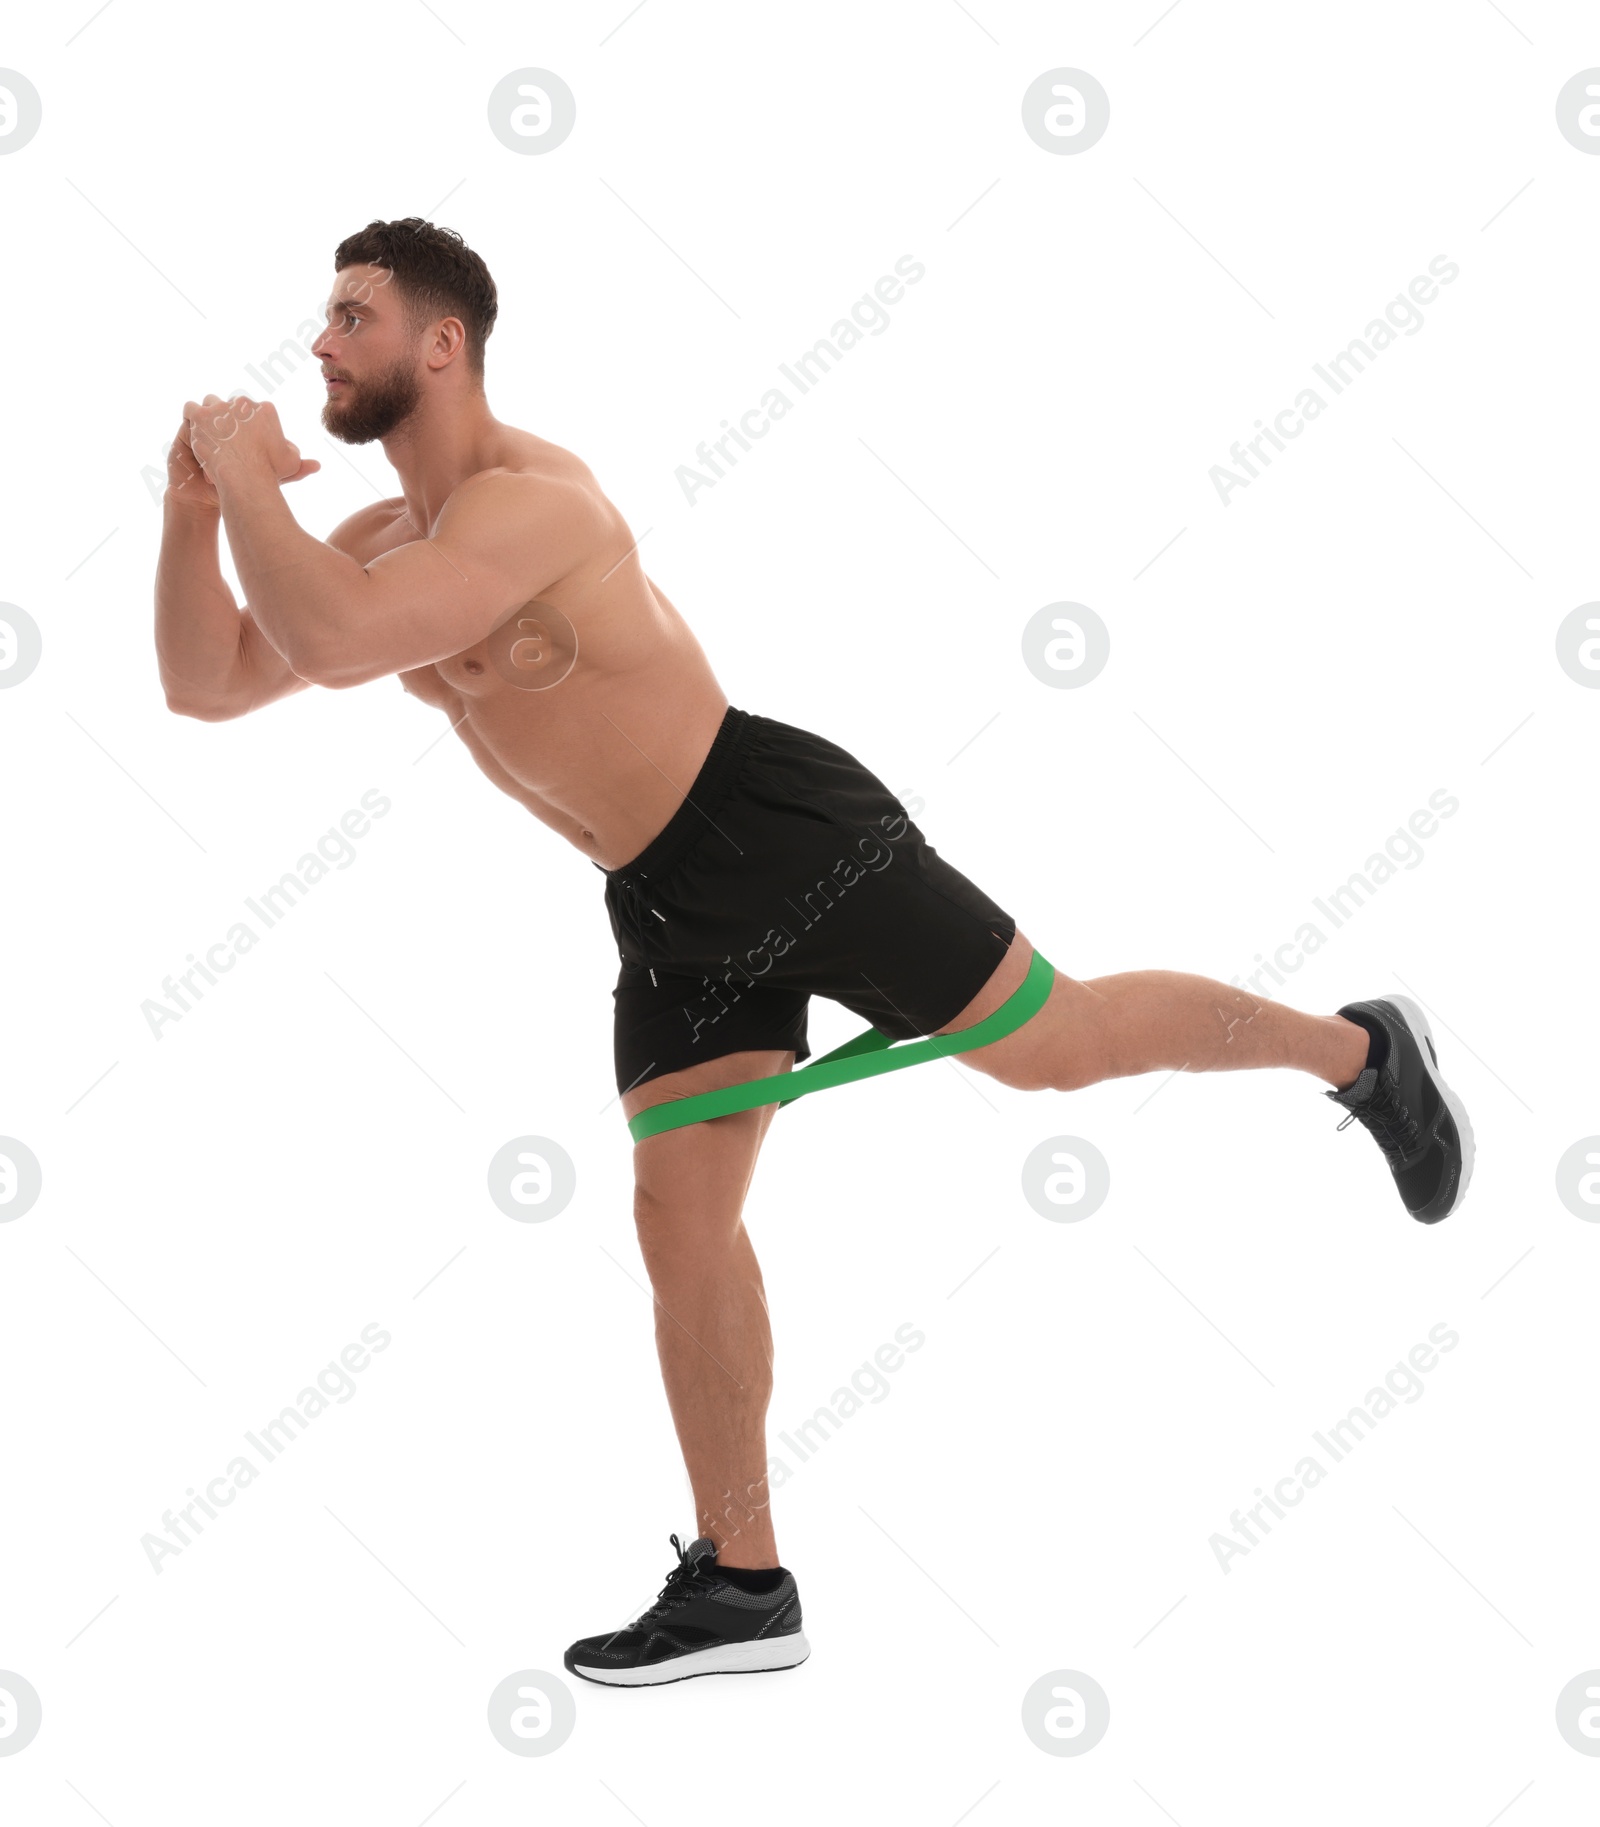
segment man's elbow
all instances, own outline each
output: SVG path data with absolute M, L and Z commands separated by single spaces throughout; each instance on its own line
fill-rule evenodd
M 246 703 L 220 700 L 204 700 L 181 696 L 170 692 L 166 694 L 167 709 L 174 714 L 201 721 L 213 723 L 231 720 L 244 714 L 248 707 Z
M 300 653 L 287 657 L 291 671 L 309 684 L 332 690 L 346 689 L 363 684 L 382 675 L 388 669 L 356 659 L 347 653 L 333 650 Z

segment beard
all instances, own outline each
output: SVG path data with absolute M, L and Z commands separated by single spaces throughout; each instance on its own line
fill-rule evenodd
M 322 424 L 329 434 L 345 443 L 364 444 L 387 436 L 411 414 L 421 399 L 421 387 L 409 363 L 398 363 L 384 374 L 346 383 L 346 395 L 326 398 L 322 411 Z

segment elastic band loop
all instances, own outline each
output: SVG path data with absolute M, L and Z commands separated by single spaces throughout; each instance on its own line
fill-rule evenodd
M 897 1045 L 884 1032 L 872 1027 L 812 1063 L 791 1072 L 768 1076 L 655 1105 L 639 1112 L 628 1123 L 635 1142 L 671 1129 L 768 1104 L 784 1105 L 805 1094 L 987 1045 L 1022 1026 L 1045 1002 L 1054 978 L 1054 967 L 1036 949 L 1024 980 L 1004 1003 L 970 1028 Z

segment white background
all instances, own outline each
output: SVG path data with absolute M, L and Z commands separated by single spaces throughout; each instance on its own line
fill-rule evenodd
M 0 1236 L 5 1513 L 0 1662 L 40 1690 L 45 1728 L 0 1774 L 0 1804 L 15 1821 L 283 1820 L 803 1820 L 827 1806 L 921 1822 L 1343 1820 L 1563 1823 L 1593 1816 L 1600 1766 L 1558 1736 L 1555 1695 L 1600 1658 L 1593 1562 L 1596 1229 L 1557 1199 L 1556 1161 L 1600 1125 L 1592 1044 L 1594 694 L 1557 666 L 1555 629 L 1595 585 L 1596 159 L 1556 131 L 1556 93 L 1600 54 L 1591 8 L 1551 0 L 1326 6 L 1149 4 L 643 5 L 332 7 L 84 4 L 12 21 L 0 57 L 39 88 L 43 130 L 0 167 L 9 263 L 2 596 L 43 628 L 39 671 L 0 700 L 7 863 L 1 1128 L 39 1155 L 44 1195 Z M 212 727 L 165 711 L 149 629 L 161 512 L 149 486 L 188 396 L 261 389 L 246 372 L 322 313 L 336 242 L 369 220 L 411 213 L 460 229 L 498 280 L 490 405 L 589 461 L 706 647 L 731 702 L 828 735 L 925 807 L 918 823 L 1065 972 L 1248 972 L 1442 787 L 1460 809 L 1280 993 L 1314 1011 L 1401 988 L 1424 1003 L 1480 1148 L 1465 1208 L 1437 1228 L 1410 1221 L 1368 1136 L 1293 1072 L 1120 1079 L 1072 1097 L 1008 1091 L 952 1062 L 801 1101 L 774 1122 L 747 1210 L 777 1329 L 773 1434 L 809 1416 L 907 1321 L 927 1342 L 809 1463 L 774 1494 L 781 1557 L 798 1572 L 813 1658 L 794 1674 L 615 1693 L 576 1682 L 576 1731 L 553 1755 L 511 1757 L 484 1723 L 490 1689 L 648 1603 L 693 1515 L 659 1380 L 609 1049 L 615 954 L 594 870 L 485 782 L 391 680 Z M 737 469 L 690 507 L 673 473 L 908 253 L 928 274 Z M 334 1407 L 157 1576 L 139 1543 L 372 1321 L 394 1340 Z M 373 787 L 393 809 L 206 1000 L 154 1039 L 140 1007 Z M 1461 275 L 1259 479 L 1221 504 L 1207 473 L 1443 254 Z M 1208 1542 L 1441 1321 L 1460 1339 L 1404 1404 L 1226 1574 Z M 310 359 L 270 397 L 322 472 L 289 495 L 313 532 L 394 486 L 379 449 L 328 445 Z M 486 1195 L 489 1157 L 526 1133 L 556 1138 L 577 1162 L 577 1196 L 551 1223 L 513 1224 Z M 1111 1196 L 1083 1223 L 1047 1223 L 1021 1197 L 1022 1159 L 1055 1134 L 1089 1138 L 1111 1163 Z M 1051 690 L 1022 665 L 1022 625 L 1057 600 L 1091 605 L 1111 629 L 1110 665 L 1083 690 Z M 1022 131 L 1023 90 L 1058 65 L 1092 71 L 1111 96 L 1109 132 L 1080 156 L 1051 156 Z M 1021 1729 L 1023 1692 L 1056 1669 L 1088 1672 L 1110 1695 L 1111 1730 L 1088 1755 L 1047 1757 Z M 565 146 L 519 157 L 488 131 L 490 89 L 525 65 L 561 73 L 579 110 Z M 814 1004 L 818 1053 L 861 1024 Z

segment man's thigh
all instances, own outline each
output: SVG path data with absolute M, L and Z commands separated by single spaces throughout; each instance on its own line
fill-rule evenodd
M 1097 1062 L 1102 1051 L 1103 1000 L 1087 985 L 1056 970 L 1045 1003 L 1018 1028 L 996 1041 L 958 1054 L 958 1062 L 1018 1089 L 1073 1089 L 1103 1077 Z M 977 994 L 938 1034 L 952 1034 L 971 1027 L 994 1012 L 1020 987 L 1033 960 L 1033 945 L 1019 928 L 1004 958 Z
M 778 1106 L 773 1103 L 664 1131 L 634 1143 L 635 1214 L 644 1248 L 676 1249 L 724 1241 L 736 1230 L 759 1150 Z M 793 1050 L 752 1050 L 727 1054 L 659 1075 L 625 1092 L 622 1103 L 625 1120 L 654 1105 L 792 1070 L 795 1057 Z

